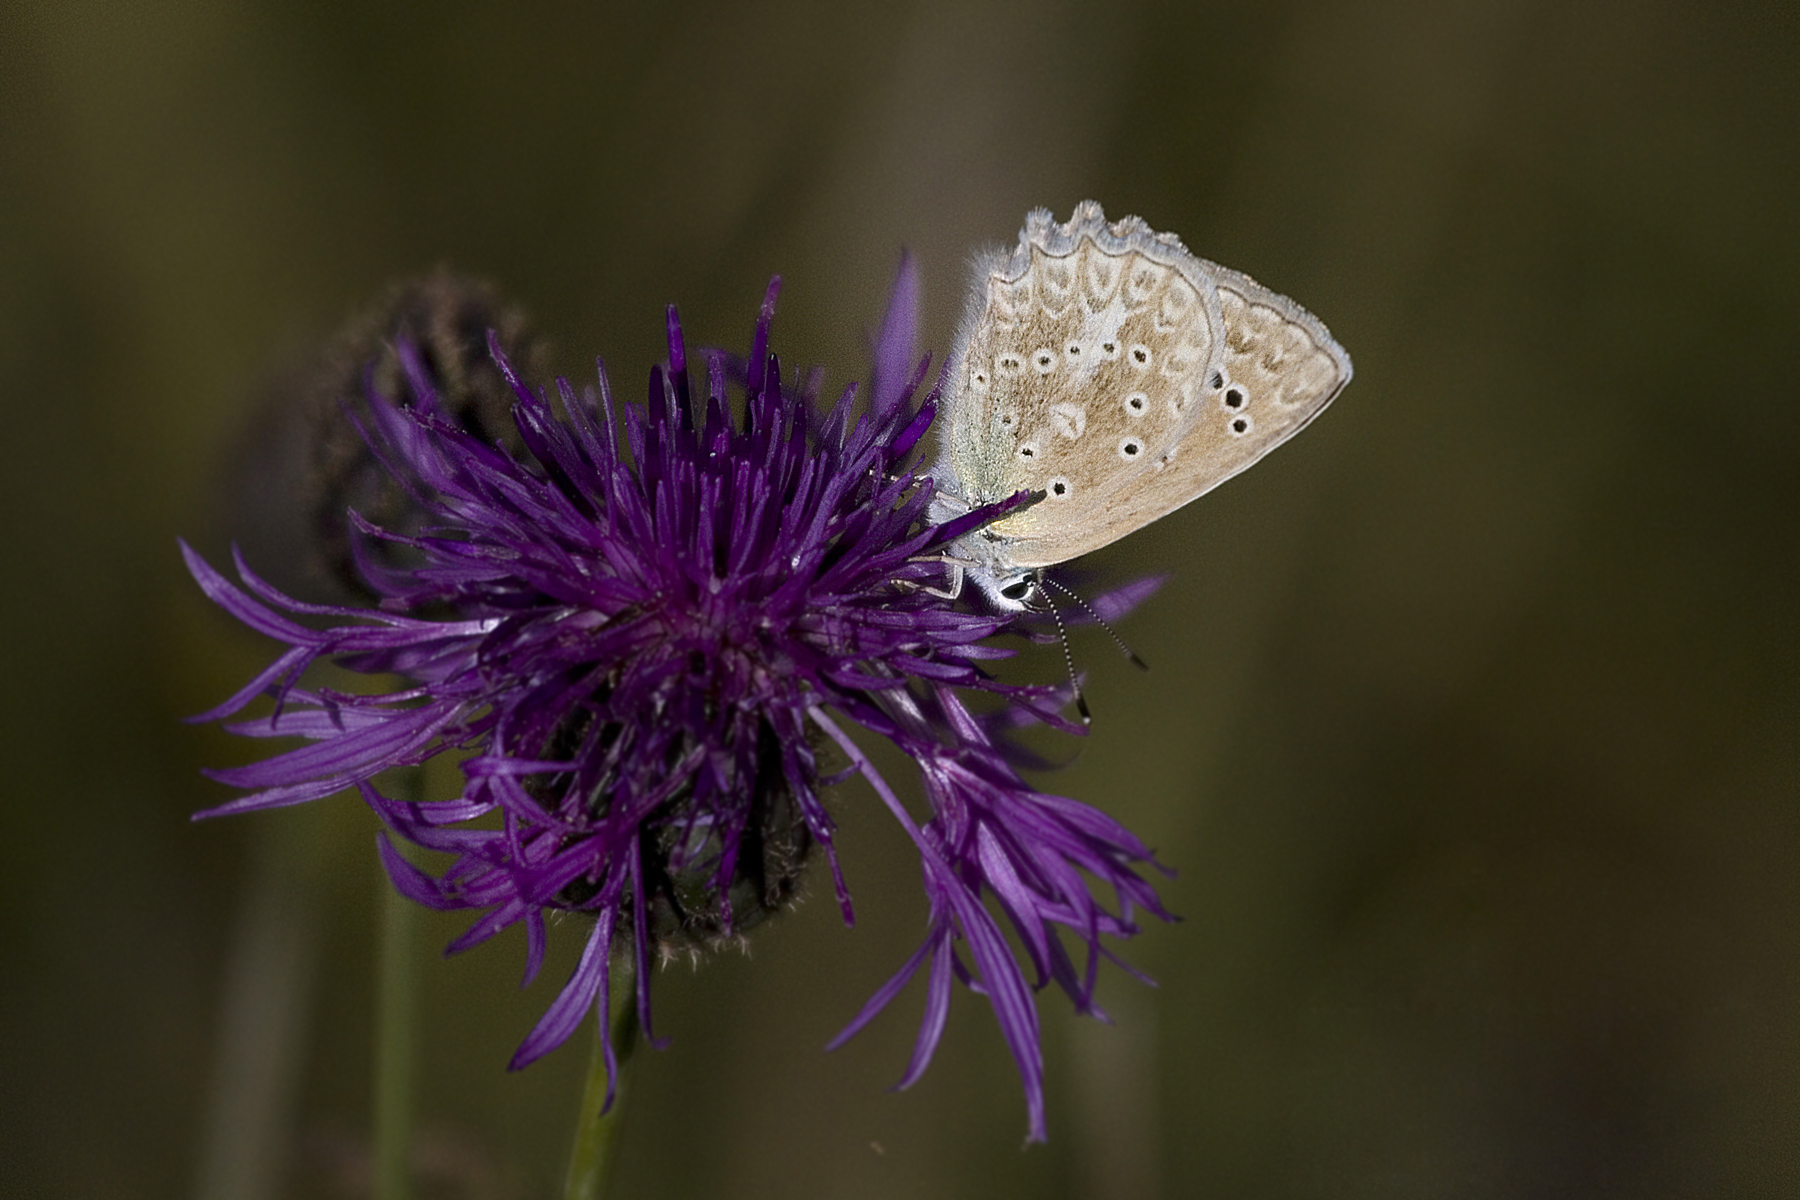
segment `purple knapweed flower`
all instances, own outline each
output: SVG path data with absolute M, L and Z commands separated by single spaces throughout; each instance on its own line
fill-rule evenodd
M 436 878 L 402 856 L 384 831 L 379 851 L 396 888 L 422 905 L 482 911 L 451 952 L 523 923 L 530 981 L 543 961 L 548 910 L 587 912 L 595 919 L 577 968 L 512 1061 L 519 1068 L 564 1042 L 588 1014 L 608 1012 L 610 952 L 628 946 L 634 956 L 639 1018 L 649 1030 L 649 953 L 729 937 L 789 897 L 806 854 L 824 849 L 846 922 L 853 916 L 821 788 L 861 773 L 920 853 L 930 922 L 923 945 L 831 1044 L 853 1035 L 926 968 L 925 1017 L 901 1087 L 920 1077 L 943 1032 L 953 978 L 988 997 L 1023 1080 L 1033 1141 L 1046 1134 L 1036 991 L 1053 982 L 1090 1015 L 1102 936 L 1131 936 L 1139 909 L 1167 918 L 1138 865 L 1155 865 L 1148 847 L 1102 812 L 1024 783 L 1004 734 L 1027 721 L 1080 731 L 1060 715 L 1071 689 L 1000 684 L 981 665 L 1013 652 L 989 641 L 1002 632 L 1033 633 L 1021 614 L 983 611 L 978 595 L 947 595 L 944 547 L 1025 501 L 1023 495 L 937 525 L 927 518 L 933 487 L 914 467 L 937 397 L 916 398 L 928 364 L 914 361 L 916 277 L 905 264 L 880 336 L 868 402 L 852 387 L 826 412 L 807 388 L 786 386 L 768 343 L 778 280 L 770 284 L 747 361 L 709 356 L 704 392 L 693 392 L 679 320 L 668 310 L 668 361 L 651 372 L 648 404 L 614 407 L 602 369 L 597 399 L 557 380 L 563 415 L 520 381 L 492 336 L 489 350 L 514 393 L 519 454 L 473 435 L 446 414 L 416 348 L 399 344 L 410 403 L 371 395 L 361 423 L 370 448 L 417 508 L 405 531 L 378 528 L 352 513 L 375 608 L 304 604 L 261 580 L 234 550 L 240 588 L 183 545 L 189 568 L 208 596 L 242 622 L 287 646 L 271 665 L 201 721 L 229 716 L 269 693 L 273 711 L 228 727 L 249 737 L 303 737 L 311 744 L 211 776 L 249 793 L 201 816 L 293 805 L 356 787 L 394 835 L 455 857 Z M 448 750 L 463 754 L 461 795 L 431 802 L 385 794 L 375 777 Z M 919 766 L 930 815 L 917 821 L 848 733 L 850 726 L 887 738 Z M 303 685 L 302 672 L 320 658 L 393 682 L 369 695 Z M 1017 931 L 1017 957 L 988 899 Z M 822 756 L 849 764 L 828 776 Z M 1079 966 L 1061 936 L 1080 942 Z

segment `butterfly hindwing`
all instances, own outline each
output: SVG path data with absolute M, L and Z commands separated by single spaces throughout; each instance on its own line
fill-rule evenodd
M 1066 228 L 1034 219 L 1017 253 L 983 263 L 977 299 L 952 362 L 951 461 L 968 503 L 987 503 L 1025 489 L 1046 493 L 1043 502 L 993 526 L 991 533 L 1036 560 L 1062 562 L 1123 535 L 1107 518 L 1119 499 L 1156 474 L 1158 457 L 1177 442 L 1205 393 L 1207 378 L 1221 379 L 1223 333 L 1217 296 L 1207 276 L 1183 269 L 1186 251 L 1133 220 L 1108 227 L 1096 206 L 1086 206 Z

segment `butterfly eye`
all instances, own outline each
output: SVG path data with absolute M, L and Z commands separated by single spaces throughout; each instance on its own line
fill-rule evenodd
M 1000 588 L 998 593 L 1007 600 L 1017 602 L 1023 602 L 1030 596 L 1032 589 L 1032 581 L 1028 578 L 1022 578 Z
M 1234 418 L 1230 421 L 1229 427 L 1233 435 L 1241 436 L 1250 432 L 1253 427 L 1253 420 L 1245 414 Z
M 1129 351 L 1130 360 L 1135 367 L 1142 368 L 1149 366 L 1151 353 L 1148 347 L 1142 344 L 1134 344 Z
M 1241 387 L 1234 386 L 1225 392 L 1223 402 L 1226 408 L 1235 411 L 1241 410 L 1247 404 L 1247 395 Z
M 1144 446 L 1141 440 L 1135 437 L 1125 437 L 1119 444 L 1118 452 L 1122 459 L 1129 461 L 1134 460 L 1142 454 Z
M 1072 486 L 1066 478 L 1057 477 L 1050 480 L 1046 489 L 1050 496 L 1060 498 L 1068 495 Z
M 1055 366 L 1056 356 L 1047 348 L 1041 348 L 1034 352 L 1033 359 L 1034 365 L 1040 374 L 1048 374 Z
M 1123 406 L 1129 416 L 1135 416 L 1144 412 L 1148 404 L 1148 395 L 1142 391 L 1129 394 L 1123 401 Z

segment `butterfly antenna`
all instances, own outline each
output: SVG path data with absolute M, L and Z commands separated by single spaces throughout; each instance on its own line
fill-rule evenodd
M 1143 670 L 1148 670 L 1148 664 L 1135 653 L 1089 603 L 1069 588 L 1046 576 L 1040 576 L 1040 582 L 1047 584 L 1061 592 L 1089 614 L 1094 620 L 1111 638 L 1131 663 Z M 1061 629 L 1060 617 L 1057 625 Z
M 1078 680 L 1064 623 L 1057 608 L 1046 592 L 1042 592 L 1045 600 L 1045 607 L 1052 617 L 1057 629 L 1064 656 L 1072 692 L 1078 711 L 1084 725 L 1091 725 L 1091 714 Z M 1041 584 L 1048 581 L 1041 571 L 1037 575 L 1037 582 Z

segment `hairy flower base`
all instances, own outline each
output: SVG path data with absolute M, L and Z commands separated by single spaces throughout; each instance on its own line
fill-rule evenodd
M 1141 841 L 1096 809 L 1028 787 L 1000 735 L 1031 720 L 1078 732 L 1060 714 L 1068 689 L 1001 685 L 980 664 L 1012 653 L 989 640 L 1020 625 L 943 593 L 945 546 L 1024 501 L 1022 496 L 939 525 L 927 519 L 932 487 L 912 461 L 935 411 L 935 394 L 914 400 L 927 365 L 913 366 L 913 275 L 906 266 L 881 334 L 871 395 L 859 407 L 854 386 L 823 413 L 808 389 L 785 387 L 768 343 L 777 286 L 772 282 L 746 362 L 709 358 L 704 398 L 693 398 L 679 322 L 669 310 L 669 361 L 651 372 L 648 404 L 614 406 L 602 371 L 597 398 L 557 381 L 563 416 L 518 379 L 496 343 L 490 348 L 513 393 L 524 457 L 478 439 L 447 417 L 416 354 L 401 344 L 411 403 L 370 396 L 365 439 L 418 511 L 404 535 L 351 518 L 369 547 L 360 560 L 378 608 L 311 605 L 283 595 L 236 559 L 240 588 L 183 545 L 190 569 L 210 599 L 287 649 L 204 721 L 233 715 L 267 692 L 274 710 L 228 727 L 246 736 L 307 738 L 309 745 L 212 776 L 249 793 L 202 816 L 302 803 L 354 786 L 398 838 L 454 857 L 437 877 L 408 862 L 384 833 L 379 851 L 396 888 L 421 904 L 482 914 L 449 950 L 465 949 L 516 923 L 526 927 L 528 982 L 543 964 L 548 910 L 586 911 L 595 921 L 576 971 L 512 1060 L 519 1068 L 555 1048 L 596 1011 L 605 1023 L 613 947 L 631 947 L 640 1018 L 648 1032 L 651 951 L 726 938 L 788 899 L 806 854 L 816 845 L 829 860 L 845 921 L 853 920 L 815 748 L 836 747 L 907 831 L 920 853 L 931 920 L 924 944 L 831 1045 L 857 1032 L 927 965 L 926 1015 L 901 1087 L 920 1077 L 943 1032 L 953 978 L 988 997 L 1023 1078 L 1031 1139 L 1045 1136 L 1042 1066 L 1034 991 L 1054 983 L 1090 1014 L 1103 935 L 1130 936 L 1138 909 L 1167 918 L 1137 867 L 1154 861 Z M 465 753 L 460 797 L 411 803 L 383 795 L 374 777 L 450 749 Z M 890 740 L 918 764 L 931 816 L 918 823 L 846 732 L 843 720 Z M 301 687 L 302 672 L 318 658 L 401 682 L 368 696 Z M 1018 933 L 1016 955 L 988 899 Z M 969 693 L 991 697 L 981 715 L 964 702 Z M 1066 932 L 1082 943 L 1079 963 L 1061 941 Z

